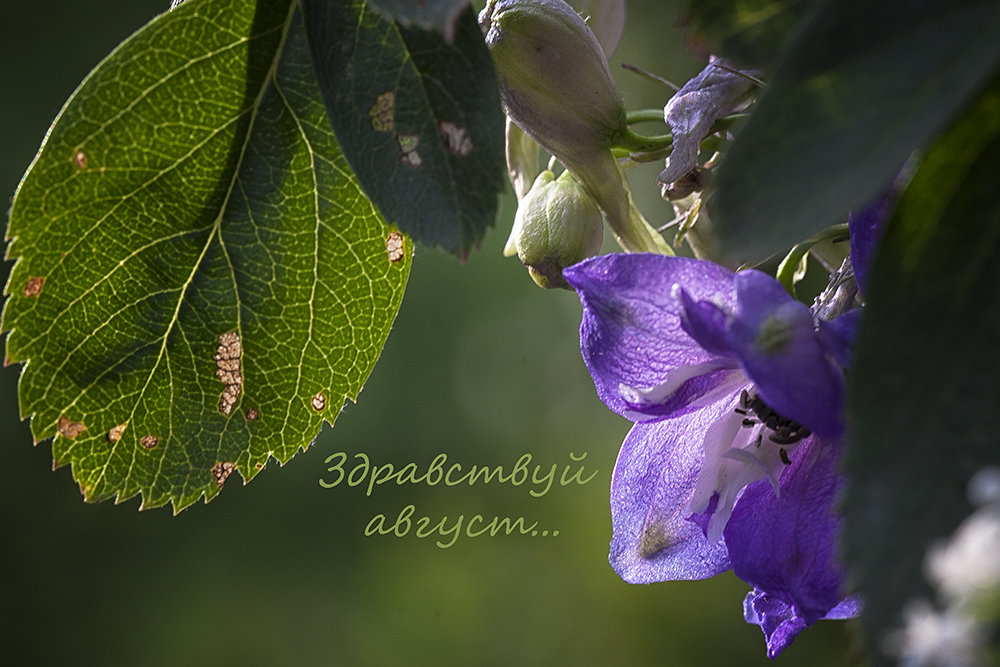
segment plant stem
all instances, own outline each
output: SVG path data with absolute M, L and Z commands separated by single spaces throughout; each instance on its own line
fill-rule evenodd
M 662 108 L 652 108 L 648 109 L 640 109 L 627 112 L 626 117 L 627 123 L 630 125 L 643 122 L 664 122 L 664 113 Z
M 673 142 L 671 134 L 651 136 L 640 135 L 630 128 L 626 127 L 621 130 L 614 143 L 613 146 L 617 148 L 625 148 L 632 152 L 646 153 L 671 146 Z

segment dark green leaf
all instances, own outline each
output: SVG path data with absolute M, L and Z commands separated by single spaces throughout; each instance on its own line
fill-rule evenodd
M 447 44 L 441 35 L 414 28 L 403 29 L 367 8 L 363 0 L 304 0 L 309 36 L 321 88 L 336 135 L 364 190 L 386 217 L 417 240 L 464 256 L 494 221 L 504 173 L 503 118 L 491 60 L 471 8 L 458 20 L 454 44 Z
M 404 26 L 414 26 L 419 28 L 436 30 L 447 37 L 453 34 L 456 21 L 465 6 L 469 5 L 469 0 L 425 0 L 419 3 L 412 0 L 369 0 L 369 4 L 387 18 L 395 21 Z
M 705 40 L 710 44 L 711 52 L 730 59 L 745 67 L 763 67 L 771 63 L 805 14 L 816 4 L 816 0 L 692 0 L 687 3 L 685 14 L 689 24 L 699 38 Z
M 928 545 L 950 534 L 971 509 L 965 498 L 966 481 L 982 466 L 1000 464 L 997 417 L 1000 406 L 1000 289 L 1000 195 L 995 184 L 1000 168 L 1000 84 L 998 80 L 929 152 L 900 201 L 872 272 L 868 307 L 858 339 L 850 397 L 851 428 L 847 471 L 850 483 L 845 500 L 845 539 L 847 564 L 857 587 L 867 600 L 862 625 L 874 654 L 886 630 L 901 623 L 897 614 L 908 599 L 928 595 L 921 564 Z
M 719 166 L 710 211 L 717 226 L 723 251 L 740 260 L 758 259 L 788 247 L 830 225 L 844 220 L 848 212 L 870 201 L 888 185 L 909 155 L 935 137 L 988 79 L 1000 60 L 1000 4 L 994 0 L 894 0 L 872 3 L 862 0 L 827 0 L 783 56 L 757 106 Z
M 142 495 L 143 508 L 172 502 L 176 512 L 203 496 L 214 497 L 231 471 L 249 481 L 272 457 L 283 463 L 312 441 L 325 419 L 332 423 L 346 398 L 355 398 L 378 356 L 399 305 L 409 270 L 409 253 L 394 263 L 386 256 L 389 229 L 360 190 L 333 137 L 315 80 L 297 3 L 286 1 L 198 0 L 158 18 L 118 48 L 85 81 L 64 108 L 16 194 L 8 230 L 9 256 L 19 258 L 9 280 L 2 329 L 8 332 L 6 362 L 27 362 L 19 386 L 21 414 L 30 417 L 35 441 L 52 437 L 55 465 L 70 464 L 87 501 Z

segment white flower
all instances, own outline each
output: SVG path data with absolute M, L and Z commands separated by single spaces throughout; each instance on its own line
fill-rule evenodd
M 978 667 L 984 665 L 982 651 L 986 639 L 984 629 L 961 610 L 953 607 L 941 612 L 924 600 L 910 603 L 904 611 L 904 628 L 895 631 L 886 637 L 885 652 L 898 656 L 903 667 Z
M 934 546 L 928 552 L 925 562 L 926 573 L 929 580 L 936 585 L 943 600 L 962 605 L 966 605 L 982 595 L 1000 586 L 1000 510 L 988 507 L 976 512 L 966 519 L 948 542 Z

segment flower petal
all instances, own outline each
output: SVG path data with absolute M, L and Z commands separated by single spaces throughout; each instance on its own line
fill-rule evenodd
M 722 356 L 735 356 L 728 339 L 729 314 L 714 303 L 709 301 L 695 301 L 685 290 L 679 289 L 680 295 L 684 308 L 681 314 L 682 318 L 682 328 L 706 350 L 714 354 Z
M 702 527 L 709 542 L 714 543 L 720 539 L 741 491 L 750 483 L 759 479 L 771 479 L 771 468 L 783 468 L 777 449 L 769 444 L 761 448 L 754 443 L 760 435 L 760 425 L 749 428 L 742 426 L 742 415 L 734 411 L 740 400 L 738 391 L 721 405 L 727 406 L 719 418 L 705 430 L 703 449 L 704 458 L 690 505 L 691 518 Z M 778 475 L 773 474 L 776 485 Z
M 817 331 L 820 343 L 825 352 L 840 365 L 845 368 L 849 368 L 851 364 L 853 345 L 858 325 L 862 316 L 863 309 L 855 308 L 832 320 L 818 320 L 819 327 Z
M 713 56 L 703 71 L 687 82 L 667 103 L 664 109 L 664 120 L 670 128 L 673 139 L 673 148 L 665 163 L 665 169 L 658 175 L 658 181 L 663 184 L 669 184 L 682 177 L 697 166 L 702 140 L 708 135 L 713 124 L 716 120 L 746 106 L 750 100 L 750 94 L 754 87 L 753 79 L 736 70 L 724 61 Z M 756 70 L 746 74 L 760 74 Z
M 761 399 L 782 416 L 793 420 L 822 436 L 833 437 L 841 435 L 844 429 L 842 413 L 844 386 L 843 373 L 825 355 L 816 334 L 812 316 L 806 307 L 793 299 L 774 278 L 755 270 L 748 270 L 737 274 L 735 281 L 739 306 L 730 328 L 730 340 L 749 377 L 754 381 Z
M 683 579 L 700 579 L 714 576 L 730 567 L 723 542 L 708 543 L 701 528 L 687 519 L 687 510 L 702 461 L 702 432 L 719 417 L 719 407 L 715 405 L 676 419 L 636 424 L 625 439 L 613 474 L 611 490 L 611 511 L 613 531 L 609 560 L 616 572 L 628 583 L 646 583 Z
M 764 633 L 767 647 L 767 656 L 772 659 L 777 657 L 807 625 L 803 619 L 795 613 L 795 609 L 774 597 L 755 589 L 744 598 L 744 617 L 747 623 L 759 625 Z M 857 617 L 861 612 L 862 605 L 857 595 L 847 598 L 825 616 L 822 620 L 840 620 Z
M 875 256 L 887 223 L 894 207 L 898 194 L 895 188 L 891 188 L 864 208 L 851 212 L 848 221 L 851 260 L 857 284 L 862 294 L 867 294 L 869 268 Z
M 612 254 L 589 259 L 564 270 L 563 276 L 579 294 L 584 310 L 581 328 L 581 350 L 600 398 L 614 412 L 624 416 L 629 408 L 619 390 L 621 386 L 636 388 L 652 388 L 663 384 L 671 371 L 684 366 L 701 364 L 716 358 L 685 332 L 681 323 L 682 302 L 672 293 L 674 285 L 678 285 L 694 299 L 711 301 L 728 310 L 735 306 L 734 273 L 710 262 L 651 254 Z
M 647 421 L 680 415 L 729 397 L 736 390 L 746 384 L 746 376 L 735 359 L 719 358 L 703 364 L 680 367 L 668 373 L 666 381 L 659 385 L 648 389 L 620 386 L 619 391 L 628 409 L 623 416 L 634 422 Z
M 767 647 L 767 656 L 772 659 L 776 658 L 807 625 L 802 618 L 796 615 L 793 608 L 776 598 L 755 589 L 747 595 L 744 601 L 744 618 L 749 623 L 759 625 L 764 633 Z
M 778 652 L 803 628 L 830 614 L 844 602 L 842 570 L 836 561 L 836 534 L 840 523 L 832 506 L 842 481 L 836 470 L 840 442 L 811 437 L 796 449 L 792 462 L 780 479 L 780 496 L 775 494 L 767 482 L 759 481 L 748 486 L 739 500 L 723 533 L 736 575 L 754 587 L 758 621 L 768 638 L 769 656 L 772 649 Z M 856 608 L 840 608 L 837 613 L 849 613 Z

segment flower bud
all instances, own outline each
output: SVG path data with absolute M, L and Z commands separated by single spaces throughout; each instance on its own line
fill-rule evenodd
M 546 170 L 539 175 L 531 189 L 522 201 L 516 213 L 512 235 L 519 259 L 527 267 L 532 278 L 540 287 L 569 287 L 562 275 L 563 269 L 599 252 L 603 235 L 603 223 L 602 214 L 591 198 L 567 170 L 556 179 L 553 172 Z
M 501 96 L 507 115 L 559 160 L 568 165 L 590 160 L 595 153 L 609 150 L 614 140 L 626 127 L 626 117 L 621 95 L 613 79 L 601 46 L 580 15 L 562 0 L 490 0 L 478 17 L 498 73 Z
M 672 254 L 671 249 L 635 208 L 627 184 L 610 149 L 628 129 L 621 96 L 613 79 L 601 46 L 580 15 L 562 0 L 489 0 L 479 17 L 498 74 L 501 96 L 507 116 L 564 165 L 576 178 L 604 214 L 622 248 L 630 252 L 652 252 Z M 506 253 L 513 252 L 509 242 Z

